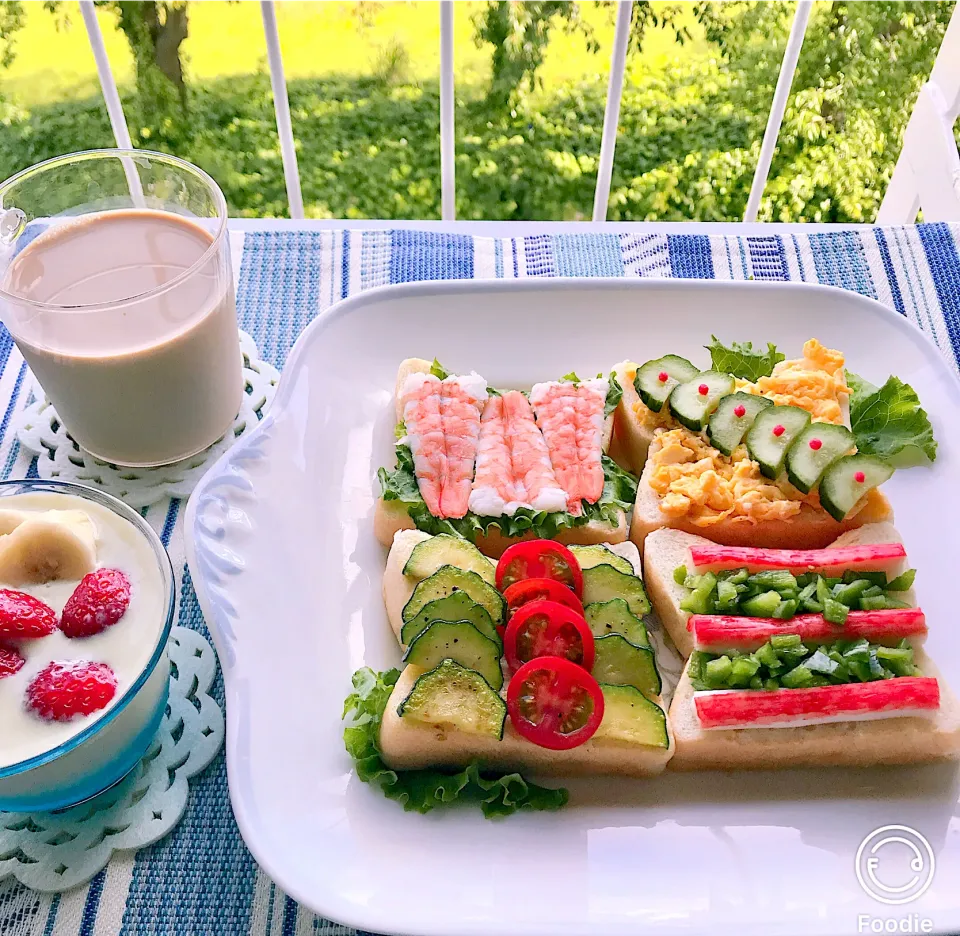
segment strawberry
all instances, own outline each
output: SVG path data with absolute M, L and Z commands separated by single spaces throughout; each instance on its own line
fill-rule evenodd
M 46 721 L 69 721 L 75 717 L 89 715 L 106 707 L 115 695 L 117 684 L 115 674 L 107 664 L 84 661 L 53 661 L 32 680 L 27 689 L 27 707 Z
M 68 637 L 86 637 L 98 634 L 121 619 L 129 605 L 130 595 L 130 584 L 125 575 L 117 569 L 101 568 L 85 575 L 64 606 L 61 616 L 60 630 Z
M 0 589 L 0 638 L 17 639 L 30 639 L 44 637 L 56 630 L 57 624 L 55 611 L 42 601 L 23 592 L 5 589 Z
M 13 648 L 0 645 L 0 679 L 14 674 L 20 670 L 25 662 L 24 658 Z

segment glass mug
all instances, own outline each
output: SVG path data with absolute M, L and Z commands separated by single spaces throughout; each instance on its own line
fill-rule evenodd
M 145 151 L 103 150 L 66 155 L 42 162 L 0 184 L 0 315 L 71 436 L 86 450 L 107 463 L 145 468 L 178 461 L 202 451 L 227 433 L 240 407 L 243 389 L 225 198 L 216 183 L 202 170 L 176 157 Z

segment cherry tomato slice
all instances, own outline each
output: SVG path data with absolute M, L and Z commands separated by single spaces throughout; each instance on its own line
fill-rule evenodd
M 511 672 L 518 671 L 523 664 L 532 659 L 545 656 L 565 658 L 589 671 L 592 667 L 595 655 L 594 638 L 581 614 L 568 606 L 550 600 L 537 600 L 526 604 L 515 612 L 510 619 L 504 635 L 504 653 Z
M 510 614 L 529 602 L 543 599 L 560 603 L 569 607 L 583 615 L 583 604 L 570 588 L 554 579 L 546 578 L 529 578 L 514 583 L 505 589 L 504 596 Z
M 503 591 L 516 582 L 531 578 L 549 578 L 558 581 L 572 589 L 579 599 L 582 595 L 583 585 L 581 570 L 574 555 L 563 545 L 551 540 L 538 539 L 515 543 L 504 552 L 496 567 L 496 584 L 498 589 Z
M 539 657 L 524 664 L 511 679 L 507 693 L 507 707 L 513 726 L 520 735 L 539 746 L 555 750 L 571 749 L 587 741 L 596 731 L 603 717 L 604 701 L 600 686 L 587 671 L 566 659 L 558 657 Z

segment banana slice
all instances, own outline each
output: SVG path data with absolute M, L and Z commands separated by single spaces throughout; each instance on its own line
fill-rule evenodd
M 80 579 L 96 567 L 96 530 L 93 522 L 85 512 L 78 510 L 51 510 L 42 513 L 26 515 L 8 534 L 0 536 L 0 582 L 15 586 L 43 583 L 59 579 L 72 580 Z M 16 511 L 0 511 L 0 530 L 10 520 L 5 515 Z
M 29 516 L 26 512 L 10 509 L 0 509 L 0 535 L 5 535 L 11 533 L 18 526 L 26 520 Z

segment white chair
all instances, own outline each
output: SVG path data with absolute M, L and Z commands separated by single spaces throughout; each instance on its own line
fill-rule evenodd
M 960 4 L 954 11 L 929 79 L 922 87 L 904 134 L 903 147 L 877 216 L 877 224 L 896 224 L 913 223 L 922 208 L 924 221 L 960 221 L 960 159 L 953 129 L 960 114 Z

